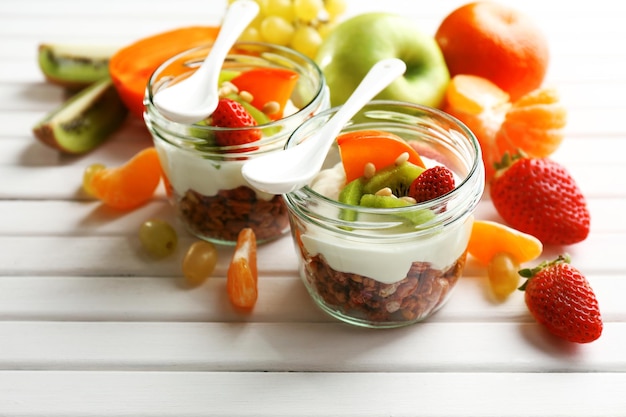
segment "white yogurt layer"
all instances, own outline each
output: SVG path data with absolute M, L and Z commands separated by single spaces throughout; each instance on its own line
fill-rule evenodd
M 470 215 L 468 219 L 426 235 L 407 242 L 396 242 L 390 243 L 373 241 L 368 242 L 356 241 L 348 236 L 332 235 L 328 231 L 308 223 L 306 232 L 300 237 L 307 252 L 313 256 L 321 254 L 332 269 L 341 272 L 358 274 L 388 284 L 404 279 L 414 262 L 429 262 L 433 268 L 442 270 L 451 266 L 465 252 L 472 226 L 473 219 Z M 321 172 L 310 186 L 319 193 L 334 199 L 345 182 L 345 175 L 340 164 L 332 168 Z
M 245 161 L 214 161 L 202 158 L 190 150 L 183 150 L 159 140 L 155 145 L 159 154 L 164 172 L 176 193 L 182 195 L 190 188 L 205 196 L 214 196 L 221 190 L 230 190 L 242 186 L 250 186 L 241 173 L 242 167 Z M 255 190 L 257 198 L 268 201 L 275 195 Z
M 157 141 L 156 146 L 165 173 L 173 188 L 180 195 L 184 194 L 187 190 L 192 189 L 205 196 L 214 196 L 221 190 L 230 190 L 242 186 L 247 186 L 254 190 L 258 199 L 271 200 L 275 195 L 256 190 L 246 181 L 241 172 L 245 160 L 223 161 L 214 161 L 202 158 L 192 149 L 181 149 L 161 141 Z M 299 110 L 289 99 L 285 106 L 284 113 L 285 117 L 294 113 Z

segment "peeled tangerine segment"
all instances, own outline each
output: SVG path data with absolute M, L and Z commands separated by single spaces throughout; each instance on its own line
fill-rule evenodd
M 254 231 L 250 228 L 244 228 L 239 233 L 238 238 L 233 256 L 227 272 L 227 293 L 232 304 L 237 307 L 243 309 L 251 309 L 255 305 L 258 295 L 257 282 L 258 282 L 256 237 Z
M 366 163 L 373 163 L 377 171 L 394 163 L 400 155 L 406 152 L 409 156 L 408 162 L 423 168 L 425 166 L 416 150 L 400 137 L 392 133 L 378 130 L 362 130 L 343 133 L 336 140 L 339 147 L 342 162 L 346 175 L 347 183 L 363 175 Z
M 488 265 L 496 254 L 501 253 L 508 253 L 519 264 L 521 264 L 535 259 L 542 254 L 543 247 L 542 243 L 532 235 L 524 233 L 503 224 L 497 222 L 484 220 L 475 220 L 473 226 L 468 245 L 468 252 L 483 264 Z
M 135 208 L 147 202 L 153 195 L 160 182 L 162 172 L 158 155 L 154 147 L 149 147 L 139 152 L 122 166 L 106 168 L 99 170 L 92 175 L 90 189 L 104 204 L 116 209 L 127 210 Z
M 508 104 L 510 99 L 509 94 L 487 79 L 478 76 L 461 74 L 453 77 L 447 90 L 446 97 L 448 105 L 459 111 L 473 115 L 478 115 L 486 110 Z
M 540 88 L 522 97 L 514 103 L 507 112 L 504 120 L 496 136 L 496 143 L 501 156 L 504 152 L 515 153 L 517 149 L 522 149 L 528 156 L 537 157 L 547 157 L 557 150 L 562 142 L 564 135 L 563 129 L 567 122 L 567 110 L 561 102 L 557 90 L 549 88 Z

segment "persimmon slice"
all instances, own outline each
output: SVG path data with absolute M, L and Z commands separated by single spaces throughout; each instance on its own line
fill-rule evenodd
M 246 71 L 235 77 L 230 81 L 241 91 L 247 91 L 253 96 L 252 105 L 259 109 L 263 109 L 266 104 L 270 102 L 276 102 L 279 106 L 279 111 L 268 115 L 272 120 L 276 120 L 282 117 L 286 104 L 291 96 L 299 76 L 296 72 L 287 69 L 279 68 L 255 68 L 250 70 Z
M 367 163 L 373 163 L 377 171 L 394 163 L 400 155 L 406 152 L 409 156 L 408 162 L 426 168 L 420 156 L 415 149 L 400 137 L 392 133 L 378 130 L 361 130 L 344 133 L 338 136 L 336 140 L 339 147 L 342 162 L 346 175 L 346 181 L 349 182 L 362 176 L 364 172 L 364 168 Z

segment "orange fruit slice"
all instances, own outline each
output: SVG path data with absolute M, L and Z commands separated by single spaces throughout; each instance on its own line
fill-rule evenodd
M 563 139 L 567 113 L 555 89 L 542 87 L 532 91 L 514 102 L 510 102 L 508 94 L 490 81 L 479 76 L 462 74 L 453 77 L 448 85 L 444 110 L 464 122 L 476 136 L 480 143 L 487 180 L 491 179 L 495 172 L 494 164 L 502 159 L 505 152 L 516 155 L 520 150 L 530 157 L 545 157 L 557 150 Z
M 400 137 L 390 132 L 375 130 L 362 130 L 343 133 L 338 136 L 336 140 L 339 147 L 342 162 L 346 175 L 347 183 L 362 176 L 364 172 L 364 168 L 367 163 L 373 163 L 377 171 L 394 163 L 400 155 L 406 152 L 409 156 L 408 162 L 418 166 L 425 167 L 424 164 L 416 150 Z
M 489 264 L 496 254 L 503 253 L 509 254 L 513 258 L 516 263 L 521 264 L 535 259 L 541 255 L 543 248 L 541 241 L 533 236 L 519 231 L 503 224 L 497 222 L 484 220 L 474 220 L 467 251 L 481 263 L 485 265 Z
M 258 295 L 257 283 L 258 281 L 256 237 L 254 231 L 250 228 L 244 228 L 239 233 L 234 253 L 227 272 L 227 293 L 232 304 L 237 307 L 243 309 L 251 309 L 255 305 Z
M 529 157 L 547 157 L 557 150 L 562 142 L 564 136 L 563 129 L 566 125 L 567 111 L 560 101 L 558 93 L 555 89 L 543 88 L 531 92 L 514 103 L 508 111 L 495 139 L 499 156 L 507 152 L 514 155 L 518 149 L 522 149 Z
M 299 77 L 298 73 L 290 70 L 279 68 L 255 68 L 244 72 L 232 79 L 231 83 L 238 87 L 239 91 L 246 91 L 252 94 L 253 99 L 251 104 L 258 109 L 262 110 L 267 103 L 272 102 L 276 102 L 279 106 L 279 110 L 275 113 L 267 115 L 274 121 L 282 117 L 285 106 L 291 96 Z
M 153 146 L 139 152 L 122 166 L 99 169 L 90 176 L 90 183 L 84 185 L 92 194 L 110 207 L 123 210 L 133 209 L 147 202 L 153 195 L 161 179 L 161 167 L 157 152 Z

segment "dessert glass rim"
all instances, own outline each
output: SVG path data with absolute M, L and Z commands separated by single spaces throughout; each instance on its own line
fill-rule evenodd
M 180 60 L 184 57 L 211 47 L 214 42 L 209 42 L 177 53 L 160 64 L 152 73 L 147 83 L 144 98 L 144 118 L 148 118 L 159 125 L 159 129 L 168 134 L 176 136 L 177 140 L 176 146 L 204 144 L 203 151 L 207 152 L 232 153 L 243 154 L 251 150 L 250 144 L 222 146 L 216 145 L 206 145 L 204 139 L 191 137 L 185 133 L 185 129 L 191 128 L 198 132 L 243 132 L 258 129 L 270 131 L 292 123 L 297 123 L 298 119 L 306 119 L 311 111 L 310 107 L 321 101 L 326 93 L 327 87 L 322 70 L 314 60 L 295 50 L 285 46 L 263 42 L 237 41 L 231 50 L 236 52 L 241 50 L 252 51 L 256 49 L 260 51 L 258 56 L 250 56 L 243 53 L 228 54 L 225 63 L 236 62 L 235 58 L 244 58 L 253 68 L 258 63 L 271 63 L 277 68 L 289 68 L 302 75 L 297 68 L 306 68 L 310 73 L 309 78 L 319 80 L 317 87 L 313 90 L 310 100 L 296 111 L 279 119 L 253 126 L 239 127 L 222 127 L 176 122 L 165 117 L 157 110 L 153 103 L 154 93 L 172 78 L 156 81 L 164 69 Z M 190 56 L 183 64 L 191 69 L 197 68 L 207 55 Z M 257 149 L 274 142 L 285 140 L 273 135 L 268 135 L 253 144 Z M 166 137 L 162 139 L 171 142 Z
M 322 228 L 341 233 L 344 237 L 373 239 L 381 241 L 392 240 L 397 241 L 399 235 L 408 240 L 437 231 L 464 218 L 473 212 L 481 198 L 484 190 L 484 174 L 481 150 L 478 140 L 470 129 L 459 120 L 439 109 L 414 103 L 392 100 L 372 100 L 364 108 L 366 115 L 368 106 L 399 106 L 413 109 L 422 114 L 430 113 L 441 118 L 462 132 L 448 130 L 459 140 L 463 139 L 469 145 L 466 149 L 473 154 L 473 161 L 466 174 L 453 190 L 432 200 L 402 207 L 379 208 L 350 205 L 326 196 L 316 191 L 309 185 L 290 193 L 285 194 L 284 197 L 291 209 L 307 217 L 309 221 Z M 323 217 L 310 210 L 305 210 L 304 205 L 298 203 L 312 198 L 318 205 L 323 204 L 338 210 L 349 210 L 372 215 L 390 216 L 413 212 L 424 209 L 434 210 L 436 214 L 432 219 L 414 226 L 413 231 L 404 231 L 398 234 L 354 233 L 358 230 L 380 230 L 402 224 L 402 221 L 381 220 L 367 221 L 344 220 L 328 217 Z M 321 119 L 328 118 L 338 110 L 340 106 L 335 106 L 319 113 L 301 124 L 290 136 L 285 145 L 285 149 L 293 145 L 293 138 Z M 345 127 L 358 126 L 358 130 L 376 127 L 386 123 L 392 123 L 393 119 L 377 117 L 381 122 L 366 124 L 349 122 Z M 457 204 L 454 208 L 440 209 L 453 199 L 474 199 L 468 204 Z M 407 116 L 416 119 L 420 117 L 393 112 L 406 120 Z M 378 116 L 385 112 L 391 113 L 391 111 L 376 111 Z M 471 189 L 474 185 L 479 187 L 478 191 Z M 435 126 L 429 126 L 431 135 Z M 384 126 L 378 128 L 384 131 Z

